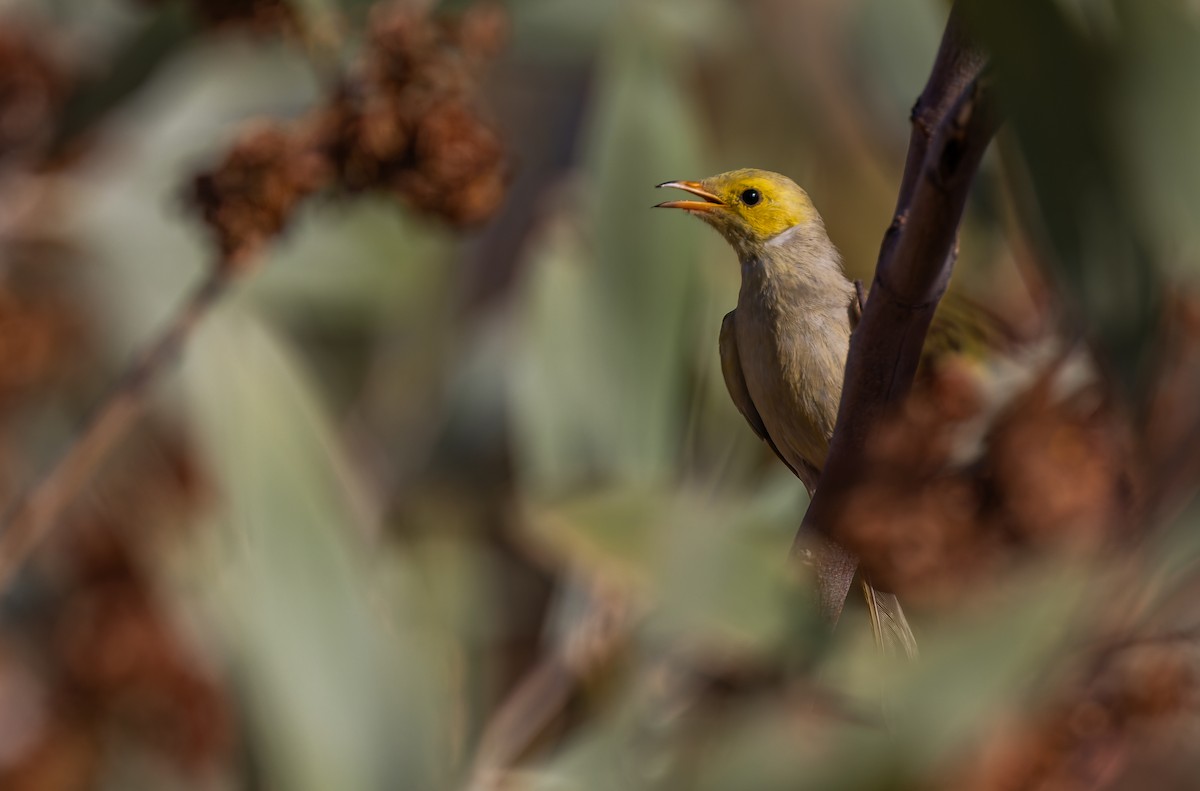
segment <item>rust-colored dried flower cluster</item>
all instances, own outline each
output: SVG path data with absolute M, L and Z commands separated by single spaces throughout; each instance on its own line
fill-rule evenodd
M 208 225 L 216 231 L 222 259 L 235 267 L 257 255 L 261 248 L 281 232 L 302 199 L 329 183 L 330 170 L 319 146 L 304 129 L 263 122 L 244 130 L 219 167 L 196 178 L 193 189 L 194 199 Z
M 1139 775 L 1157 755 L 1175 760 L 1193 751 L 1183 737 L 1200 713 L 1200 662 L 1195 633 L 1158 633 L 1144 626 L 1145 581 L 1134 548 L 1157 516 L 1169 514 L 1194 487 L 1200 414 L 1200 315 L 1195 298 L 1178 298 L 1166 316 L 1159 369 L 1146 388 L 1153 396 L 1141 419 L 1119 407 L 1097 378 L 1072 389 L 1054 385 L 1061 367 L 1053 366 L 991 419 L 967 462 L 955 451 L 985 413 L 984 385 L 969 365 L 951 360 L 927 370 L 903 410 L 879 430 L 870 444 L 862 482 L 845 500 L 838 532 L 859 554 L 873 581 L 900 594 L 913 611 L 957 608 L 973 599 L 981 603 L 1024 562 L 1041 558 L 1082 568 L 1081 560 L 1097 562 L 1096 568 L 1120 569 L 1111 601 L 1093 602 L 1095 623 L 1080 625 L 1076 651 L 1055 659 L 1033 700 L 1015 701 L 1007 715 L 982 724 L 973 749 L 955 753 L 946 774 L 928 787 L 1003 791 L 1008 789 L 1083 790 L 1101 787 L 1160 787 Z
M 994 417 L 977 455 L 969 464 L 952 462 L 952 452 L 970 423 L 979 417 L 984 405 L 979 380 L 965 363 L 950 360 L 930 371 L 917 387 L 902 413 L 882 428 L 869 448 L 864 484 L 847 501 L 839 534 L 861 554 L 864 565 L 881 586 L 901 592 L 912 602 L 952 602 L 972 584 L 984 582 L 1031 550 L 1098 552 L 1118 539 L 1135 506 L 1133 451 L 1128 428 L 1095 385 L 1067 394 L 1053 392 L 1054 369 Z
M 12 22 L 0 25 L 0 162 L 45 142 L 54 126 L 53 122 L 59 107 L 65 99 L 69 85 L 65 71 L 50 54 L 48 43 L 43 37 Z
M 438 22 L 401 7 L 377 6 L 372 15 L 368 52 L 357 79 L 349 81 L 326 119 L 333 155 L 342 184 L 350 190 L 381 189 L 394 192 L 413 205 L 457 225 L 470 225 L 488 217 L 502 198 L 505 178 L 503 147 L 494 131 L 480 119 L 470 100 L 474 87 L 473 64 L 495 52 L 504 33 L 504 16 L 495 6 L 481 4 L 454 22 Z
M 381 191 L 394 195 L 415 209 L 460 227 L 475 224 L 492 215 L 502 199 L 506 180 L 505 152 L 497 134 L 475 109 L 476 64 L 496 51 L 504 31 L 504 16 L 494 5 L 478 5 L 453 21 L 434 19 L 403 4 L 387 3 L 372 8 L 365 52 L 357 69 L 345 79 L 333 98 L 304 118 L 291 123 L 258 123 L 241 134 L 221 164 L 197 179 L 193 197 L 217 237 L 224 262 L 237 266 L 253 258 L 265 243 L 279 234 L 300 202 L 318 190 Z
M 36 398 L 72 377 L 86 352 L 86 331 L 80 301 L 64 291 L 55 279 L 62 271 L 47 272 L 52 266 L 26 256 L 19 256 L 9 248 L 7 277 L 0 284 L 0 387 L 0 410 L 10 409 L 23 400 Z
M 1167 781 L 1160 785 L 1145 768 L 1131 777 L 1131 758 L 1155 744 L 1172 750 L 1186 749 L 1187 736 L 1179 732 L 1178 717 L 1195 711 L 1200 702 L 1200 680 L 1196 674 L 1198 656 L 1190 643 L 1169 638 L 1109 647 L 1080 678 L 1025 718 L 1014 717 L 998 725 L 966 762 L 952 768 L 942 788 L 981 791 L 1007 791 L 1011 789 L 1039 789 L 1061 791 L 1128 786 L 1116 782 L 1124 776 L 1135 787 L 1181 787 Z
M 49 625 L 56 666 L 77 711 L 84 719 L 77 725 L 101 731 L 117 727 L 130 733 L 185 771 L 200 773 L 225 763 L 233 746 L 233 725 L 224 688 L 181 636 L 155 587 L 155 576 L 145 565 L 152 555 L 147 552 L 173 527 L 184 527 L 208 501 L 211 490 L 187 440 L 162 425 L 148 424 L 133 439 L 110 472 L 99 480 L 102 494 L 87 499 L 52 547 L 62 599 Z
M 106 746 L 118 732 L 141 750 L 183 772 L 200 776 L 228 763 L 235 737 L 225 691 L 182 638 L 161 598 L 144 554 L 170 526 L 186 524 L 208 500 L 208 486 L 187 442 L 176 432 L 148 423 L 109 465 L 88 496 L 71 511 L 68 523 L 40 558 L 36 582 L 10 592 L 0 642 L 0 723 L 5 746 L 0 758 L 0 788 L 16 791 L 94 787 L 105 770 Z M 98 331 L 75 286 L 77 261 L 56 247 L 8 238 L 0 246 L 6 266 L 0 286 L 0 468 L 0 491 L 9 503 L 31 475 L 22 428 L 30 426 L 45 404 L 97 386 L 96 377 L 107 378 L 85 362 L 93 357 L 88 339 Z

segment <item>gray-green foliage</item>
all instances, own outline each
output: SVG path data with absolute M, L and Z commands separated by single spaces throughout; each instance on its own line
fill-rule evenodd
M 703 79 L 688 49 L 698 40 L 741 39 L 738 3 L 709 3 L 693 18 L 680 3 L 514 1 L 514 59 L 526 62 L 584 61 L 593 77 L 578 167 L 544 195 L 545 210 L 526 245 L 513 295 L 485 316 L 454 320 L 455 247 L 445 235 L 377 200 L 310 207 L 255 281 L 193 339 L 180 385 L 159 403 L 194 433 L 222 496 L 203 531 L 162 569 L 174 605 L 193 616 L 240 697 L 252 753 L 271 787 L 293 789 L 452 789 L 470 764 L 487 670 L 476 659 L 515 617 L 496 608 L 495 582 L 505 569 L 479 537 L 481 521 L 498 518 L 562 582 L 602 578 L 636 603 L 622 672 L 580 729 L 526 767 L 521 779 L 534 789 L 906 788 L 955 757 L 993 716 L 1036 694 L 1111 593 L 1104 567 L 1033 569 L 994 596 L 989 608 L 925 626 L 920 665 L 899 669 L 881 664 L 852 621 L 828 638 L 786 564 L 803 503 L 800 486 L 781 468 L 759 475 L 757 445 L 723 396 L 715 363 L 718 316 L 734 302 L 732 261 L 705 229 L 651 210 L 656 181 L 703 176 L 739 163 L 721 162 L 722 141 L 709 137 Z M 1194 14 L 1167 2 L 1118 4 L 1119 30 L 1084 33 L 1060 5 L 1030 1 L 1002 6 L 1009 18 L 986 21 L 1015 132 L 1023 148 L 1064 287 L 1127 373 L 1144 365 L 1156 314 L 1155 287 L 1196 248 L 1197 109 L 1190 72 L 1199 51 Z M 161 68 L 146 94 L 120 117 L 127 150 L 118 164 L 85 173 L 78 231 L 104 267 L 93 280 L 112 309 L 116 356 L 147 335 L 206 262 L 205 242 L 175 207 L 178 188 L 247 113 L 303 107 L 319 82 L 296 53 L 235 40 L 193 48 Z M 818 721 L 799 697 L 742 702 L 710 724 L 691 719 L 668 684 L 724 659 L 777 666 L 844 696 L 865 719 L 892 727 Z M 862 22 L 856 67 L 919 74 L 932 57 L 924 24 L 893 31 L 886 13 Z M 485 483 L 444 471 L 499 434 L 511 445 L 515 492 L 500 505 L 485 499 Z M 1166 538 L 1153 567 L 1178 580 L 1195 562 L 1194 528 Z M 305 341 L 323 334 L 367 342 L 362 365 L 337 367 L 342 351 L 314 353 Z M 821 162 L 828 130 L 797 130 L 795 145 L 807 162 Z M 863 43 L 893 33 L 882 64 Z M 862 234 L 881 236 L 887 217 L 856 221 Z M 735 57 L 769 57 L 744 45 Z M 803 101 L 778 91 L 763 101 Z

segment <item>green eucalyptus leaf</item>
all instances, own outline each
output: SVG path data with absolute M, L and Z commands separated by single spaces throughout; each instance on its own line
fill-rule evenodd
M 613 47 L 601 70 L 599 93 L 589 128 L 581 213 L 576 223 L 564 218 L 549 225 L 532 255 L 524 289 L 523 327 L 518 331 L 513 401 L 522 463 L 533 491 L 562 492 L 593 477 L 647 483 L 659 480 L 673 467 L 683 428 L 686 366 L 692 340 L 685 325 L 688 303 L 695 295 L 697 230 L 653 210 L 655 181 L 697 170 L 696 121 L 682 97 L 677 70 L 647 40 Z
M 311 388 L 284 350 L 252 319 L 228 308 L 212 318 L 194 342 L 184 374 L 201 442 L 224 499 L 206 546 L 211 618 L 224 637 L 233 668 L 246 691 L 253 734 L 269 758 L 263 767 L 276 786 L 297 789 L 391 789 L 401 782 L 429 788 L 446 765 L 448 737 L 440 703 L 450 694 L 448 678 L 439 670 L 448 646 L 414 603 L 424 592 L 413 567 L 393 566 L 394 588 L 406 596 L 380 596 L 373 559 L 365 542 L 374 533 L 334 435 Z M 378 599 L 411 602 L 394 621 Z

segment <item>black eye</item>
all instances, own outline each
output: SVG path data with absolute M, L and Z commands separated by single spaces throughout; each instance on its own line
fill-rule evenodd
M 741 201 L 747 206 L 753 206 L 759 203 L 762 197 L 760 192 L 756 189 L 751 188 L 744 190 L 741 194 Z

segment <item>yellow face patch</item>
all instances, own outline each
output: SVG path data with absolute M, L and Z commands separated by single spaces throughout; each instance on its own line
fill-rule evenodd
M 720 174 L 700 181 L 673 181 L 657 185 L 684 191 L 700 199 L 672 200 L 657 205 L 662 208 L 682 209 L 700 218 L 718 230 L 741 255 L 755 251 L 780 234 L 792 228 L 820 220 L 806 192 L 785 176 L 765 170 L 743 169 Z
M 745 169 L 721 174 L 701 181 L 704 188 L 721 198 L 725 211 L 713 212 L 712 221 L 718 221 L 718 214 L 730 226 L 728 231 L 761 243 L 794 226 L 810 222 L 816 213 L 805 191 L 787 177 L 769 171 Z

